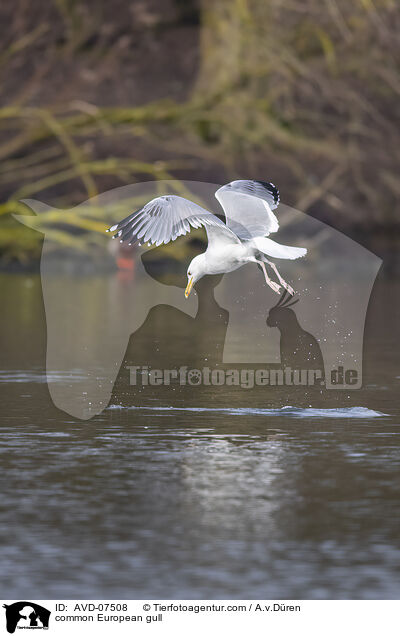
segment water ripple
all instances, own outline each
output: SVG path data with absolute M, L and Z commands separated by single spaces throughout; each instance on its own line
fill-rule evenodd
M 307 407 L 309 408 L 302 408 L 291 406 L 286 406 L 279 408 L 272 408 L 268 409 L 258 408 L 219 408 L 197 407 L 150 406 L 128 406 L 112 405 L 107 408 L 110 410 L 126 410 L 166 411 L 172 414 L 177 411 L 190 412 L 206 412 L 215 413 L 219 412 L 234 415 L 240 415 L 283 416 L 289 417 L 300 418 L 318 417 L 327 418 L 368 418 L 387 417 L 387 414 L 364 407 L 350 407 L 326 409 Z

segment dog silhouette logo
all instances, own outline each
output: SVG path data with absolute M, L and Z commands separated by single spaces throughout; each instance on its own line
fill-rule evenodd
M 49 620 L 51 612 L 45 608 L 31 601 L 20 601 L 9 605 L 5 604 L 2 606 L 5 608 L 6 618 L 6 627 L 8 632 L 12 634 L 15 632 L 16 628 L 21 629 L 48 629 Z

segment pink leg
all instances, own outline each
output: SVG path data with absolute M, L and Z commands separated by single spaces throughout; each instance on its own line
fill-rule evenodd
M 289 294 L 294 295 L 294 291 L 292 287 L 283 279 L 274 263 L 269 261 L 266 261 L 271 267 L 275 273 L 279 281 L 283 287 L 287 290 Z
M 279 294 L 280 292 L 280 285 L 279 285 L 270 279 L 267 273 L 264 262 L 260 261 L 255 261 L 260 264 L 263 271 L 266 283 L 277 293 Z

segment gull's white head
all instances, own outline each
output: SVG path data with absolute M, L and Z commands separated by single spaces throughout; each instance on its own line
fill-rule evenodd
M 190 264 L 187 271 L 187 276 L 188 280 L 187 285 L 185 291 L 185 296 L 187 299 L 191 292 L 193 285 L 199 280 L 207 273 L 206 269 L 206 265 L 205 258 L 204 254 L 200 254 L 193 259 Z

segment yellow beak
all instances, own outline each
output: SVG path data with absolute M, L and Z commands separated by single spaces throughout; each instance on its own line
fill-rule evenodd
M 191 278 L 188 278 L 188 282 L 185 291 L 185 299 L 186 297 L 187 299 L 191 292 L 193 284 L 193 277 L 189 277 Z

